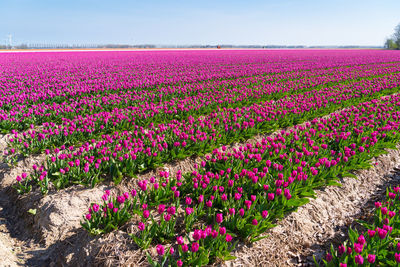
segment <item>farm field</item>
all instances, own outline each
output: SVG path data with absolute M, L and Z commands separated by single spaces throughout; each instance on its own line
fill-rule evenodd
M 400 263 L 398 185 L 400 158 L 398 147 L 400 140 L 400 55 L 399 51 L 366 50 L 191 50 L 36 52 L 0 53 L 0 127 L 1 137 L 0 216 L 1 220 L 0 255 L 8 255 L 7 265 L 136 266 L 308 266 L 319 263 L 323 266 L 394 265 Z

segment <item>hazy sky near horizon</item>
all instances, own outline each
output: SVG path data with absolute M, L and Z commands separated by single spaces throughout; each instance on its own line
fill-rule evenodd
M 233 0 L 179 0 L 163 1 L 149 0 L 145 1 L 99 0 L 0 0 L 0 44 L 5 44 L 8 33 L 12 35 L 14 44 L 26 43 L 105 44 L 109 43 L 186 45 L 191 44 L 228 44 L 243 45 L 248 44 L 269 45 L 383 45 L 385 38 L 392 34 L 396 25 L 400 22 L 400 0 L 275 0 L 260 1 L 256 0 L 239 1 Z

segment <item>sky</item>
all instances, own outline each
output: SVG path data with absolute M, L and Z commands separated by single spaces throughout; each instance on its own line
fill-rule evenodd
M 159 0 L 128 1 L 114 0 L 0 0 L 0 44 L 5 44 L 8 35 L 11 34 L 13 44 L 29 43 L 68 44 L 112 44 L 201 45 L 215 45 L 222 44 L 247 45 L 342 45 L 382 46 L 386 38 L 392 34 L 396 25 L 400 23 L 400 0 L 297 0 L 244 0 L 240 1 L 234 0 Z

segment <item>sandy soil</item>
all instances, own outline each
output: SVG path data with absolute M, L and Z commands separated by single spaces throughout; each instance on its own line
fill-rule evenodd
M 21 263 L 16 255 L 16 250 L 17 248 L 15 247 L 12 239 L 10 239 L 9 234 L 7 229 L 4 225 L 0 225 L 0 257 L 1 261 L 0 265 L 3 266 L 18 266 L 18 263 Z M 0 223 L 4 223 L 3 221 Z

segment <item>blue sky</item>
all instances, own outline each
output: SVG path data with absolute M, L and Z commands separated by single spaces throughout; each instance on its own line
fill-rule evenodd
M 153 0 L 136 1 L 108 0 L 0 0 L 0 44 L 4 44 L 7 35 L 12 34 L 14 43 L 89 43 L 162 44 L 175 45 L 198 44 L 247 44 L 306 45 L 383 45 L 385 38 L 393 33 L 393 29 L 400 21 L 400 0 L 306 0 L 302 1 L 288 0 L 267 0 L 263 1 L 251 0 L 244 1 L 228 0 L 200 0 L 196 1 L 186 0 L 157 1 Z

